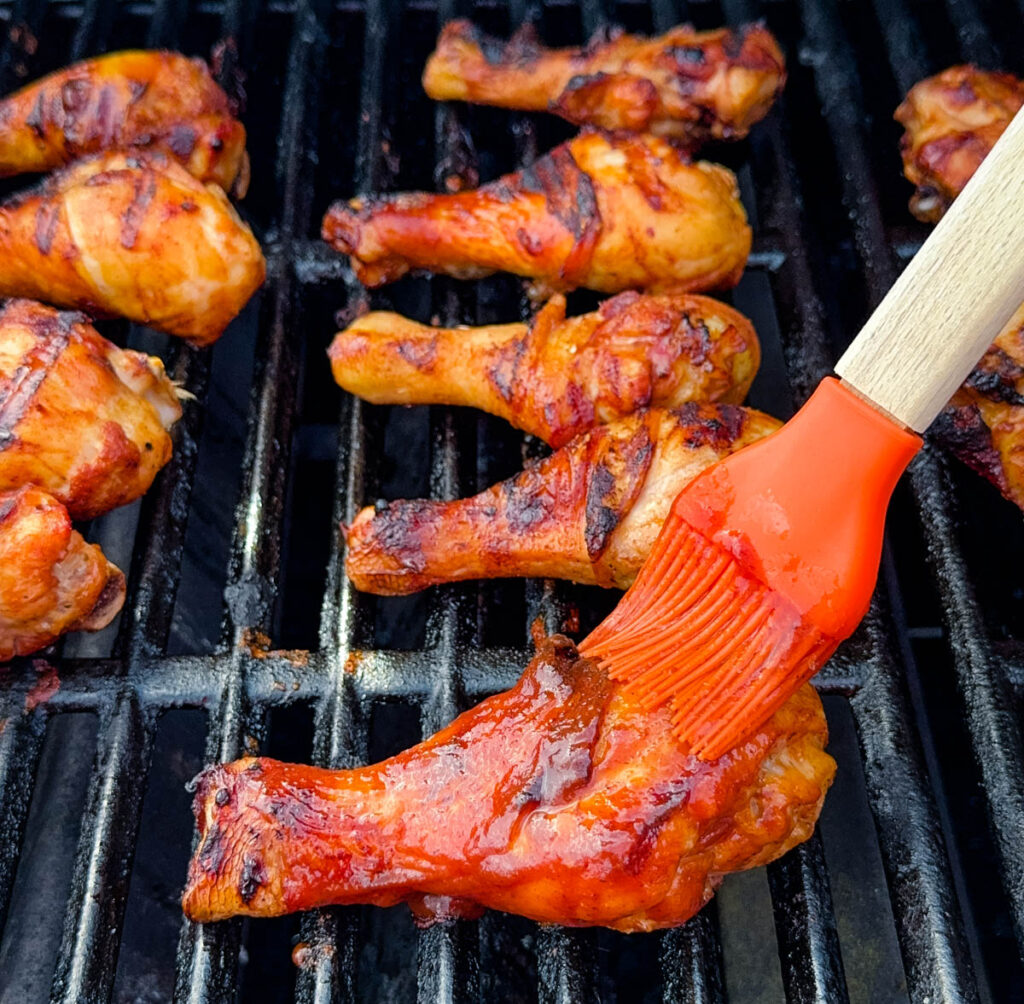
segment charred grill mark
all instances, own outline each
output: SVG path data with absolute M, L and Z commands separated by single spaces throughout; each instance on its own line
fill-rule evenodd
M 16 438 L 16 429 L 51 367 L 66 348 L 72 336 L 73 327 L 80 315 L 72 313 L 61 312 L 54 315 L 47 314 L 45 320 L 36 321 L 36 340 L 5 384 L 0 386 L 0 451 L 6 449 Z
M 202 870 L 214 876 L 218 876 L 224 863 L 227 849 L 224 832 L 216 822 L 213 822 L 204 836 L 197 860 Z
M 687 445 L 694 449 L 710 446 L 719 451 L 729 449 L 741 436 L 745 420 L 744 409 L 735 406 L 719 405 L 711 413 L 699 403 L 689 402 L 674 410 L 681 424 L 687 428 Z
M 585 542 L 591 562 L 596 563 L 609 545 L 612 534 L 632 507 L 646 478 L 654 452 L 654 439 L 645 421 L 625 442 L 610 439 L 597 447 L 601 452 L 595 459 L 588 485 L 585 512 Z
M 402 340 L 398 342 L 396 349 L 401 358 L 419 370 L 429 370 L 434 364 L 437 354 L 437 336 L 435 335 L 428 339 L 414 339 Z
M 139 231 L 147 210 L 156 192 L 157 183 L 155 174 L 148 170 L 133 179 L 134 196 L 131 203 L 122 216 L 122 225 L 120 237 L 120 243 L 126 249 L 132 249 L 137 239 Z
M 537 482 L 535 477 L 520 476 L 501 483 L 500 489 L 505 499 L 505 516 L 509 530 L 516 534 L 524 534 L 531 530 L 554 514 L 554 502 L 545 484 Z
M 973 405 L 947 406 L 930 427 L 929 436 L 953 453 L 970 468 L 991 482 L 1006 496 L 1010 486 L 999 453 L 993 445 L 991 434 L 978 409 Z
M 519 386 L 518 375 L 521 362 L 527 352 L 529 336 L 525 335 L 515 340 L 510 349 L 501 351 L 496 361 L 488 370 L 488 378 L 492 384 L 498 391 L 504 401 L 509 402 L 513 399 L 515 389 Z
M 1015 406 L 1024 405 L 1024 398 L 1017 389 L 1017 383 L 1024 379 L 1024 367 L 1005 351 L 997 346 L 992 346 L 980 363 L 967 377 L 964 385 L 989 399 Z
M 615 487 L 615 476 L 604 463 L 600 463 L 593 472 L 588 489 L 586 508 L 585 539 L 588 555 L 592 561 L 599 557 L 606 548 L 614 531 L 620 522 L 620 515 L 614 507 L 604 504 L 604 499 L 612 493 Z
M 420 540 L 424 527 L 432 524 L 436 515 L 437 503 L 430 500 L 416 499 L 392 502 L 377 507 L 372 522 L 371 540 L 373 549 L 390 556 L 408 570 L 418 574 L 426 571 L 427 563 Z
M 268 874 L 262 860 L 254 854 L 246 853 L 243 858 L 242 869 L 239 880 L 238 888 L 240 897 L 244 903 L 248 904 L 262 885 L 268 881 Z
M 60 206 L 52 203 L 42 202 L 37 209 L 34 239 L 38 250 L 44 255 L 48 255 L 51 250 L 59 218 Z
M 46 96 L 44 91 L 40 91 L 32 110 L 25 120 L 25 124 L 30 128 L 39 140 L 45 139 L 45 102 Z
M 579 167 L 567 146 L 560 146 L 521 172 L 520 185 L 524 191 L 543 195 L 547 211 L 557 219 L 575 239 L 577 249 L 583 245 L 591 246 L 600 230 L 601 222 L 592 178 Z
M 97 102 L 94 131 L 100 138 L 100 143 L 104 146 L 109 146 L 114 142 L 118 132 L 122 110 L 117 107 L 117 92 L 111 84 L 102 88 Z
M 139 102 L 146 93 L 149 86 L 147 82 L 132 79 L 128 81 L 129 90 L 130 94 L 129 99 L 129 107 Z
M 184 158 L 190 156 L 194 149 L 197 139 L 197 134 L 191 127 L 179 125 L 172 130 L 168 138 L 168 147 L 179 157 Z

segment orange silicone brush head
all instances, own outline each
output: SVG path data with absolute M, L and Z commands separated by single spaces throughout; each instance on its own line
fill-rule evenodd
M 896 481 L 922 443 L 919 439 L 834 380 L 824 381 L 801 410 L 780 432 L 731 456 L 693 481 L 677 498 L 648 560 L 618 607 L 581 643 L 581 653 L 599 662 L 647 708 L 671 700 L 677 734 L 701 759 L 717 759 L 760 725 L 822 666 L 865 615 L 878 575 L 886 508 Z

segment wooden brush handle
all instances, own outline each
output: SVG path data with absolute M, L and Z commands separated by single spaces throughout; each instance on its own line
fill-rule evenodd
M 916 432 L 923 432 L 945 405 L 1024 298 L 1024 114 L 1018 113 L 953 205 L 884 298 L 837 364 L 836 371 L 854 390 Z

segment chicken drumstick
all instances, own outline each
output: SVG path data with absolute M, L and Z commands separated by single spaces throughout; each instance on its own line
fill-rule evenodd
M 607 423 L 649 406 L 672 407 L 693 400 L 741 403 L 759 367 L 759 344 L 752 325 L 741 313 L 715 300 L 697 295 L 657 296 L 625 292 L 605 302 L 594 312 L 566 320 L 564 296 L 557 295 L 529 322 L 450 330 L 425 326 L 390 312 L 374 312 L 357 319 L 334 339 L 329 351 L 334 378 L 343 389 L 378 404 L 445 404 L 475 407 L 499 416 L 557 448 L 598 423 Z
M 178 160 L 195 178 L 213 182 L 241 197 L 248 183 L 248 160 L 245 149 L 246 129 L 234 117 L 231 104 L 203 61 L 167 51 L 124 51 L 76 63 L 31 84 L 0 101 L 0 178 L 24 172 L 47 172 L 87 155 L 109 150 L 158 150 Z
M 477 915 L 483 907 L 513 912 L 543 922 L 643 931 L 681 924 L 709 900 L 725 873 L 767 864 L 810 836 L 836 766 L 824 750 L 828 732 L 818 695 L 807 684 L 741 746 L 708 764 L 686 754 L 673 735 L 667 708 L 645 713 L 564 638 L 546 641 L 513 690 L 490 698 L 420 745 L 374 766 L 336 772 L 252 757 L 209 769 L 200 776 L 194 804 L 200 835 L 182 902 L 186 916 L 203 923 L 236 915 L 271 916 L 333 904 L 372 903 L 386 907 L 407 900 L 422 925 L 452 915 Z
M 580 286 L 611 293 L 638 287 L 653 292 L 681 292 L 732 287 L 738 280 L 750 251 L 751 235 L 732 172 L 707 162 L 691 163 L 669 143 L 651 135 L 625 136 L 588 130 L 537 160 L 532 166 L 475 190 L 451 194 L 410 193 L 333 204 L 323 220 L 322 237 L 337 250 L 351 256 L 357 279 L 371 288 L 394 281 L 412 269 L 425 269 L 462 278 L 478 278 L 500 269 L 537 280 L 536 292 L 566 291 Z
M 900 143 L 905 175 L 918 188 L 910 202 L 911 213 L 923 221 L 934 222 L 939 219 L 966 184 L 1024 102 L 1024 82 L 1009 74 L 981 70 L 969 65 L 952 67 L 915 85 L 894 114 L 906 131 Z
M 82 314 L 57 311 L 32 301 L 14 300 L 0 305 L 0 492 L 32 483 L 46 490 L 67 507 L 73 519 L 90 519 L 142 496 L 173 451 L 168 431 L 182 413 L 176 389 L 164 372 L 162 360 L 129 350 L 122 350 L 100 336 Z
M 362 509 L 348 529 L 346 571 L 356 588 L 386 596 L 410 593 L 443 582 L 480 578 L 527 576 L 563 578 L 582 583 L 628 588 L 649 552 L 673 501 L 685 484 L 712 463 L 777 429 L 781 423 L 760 412 L 736 406 L 689 403 L 676 410 L 652 409 L 590 430 L 516 476 L 473 497 L 449 502 L 423 499 L 393 501 Z
M 95 313 L 120 315 L 180 336 L 199 346 L 215 341 L 264 280 L 266 266 L 258 244 L 220 188 L 197 181 L 178 164 L 159 154 L 132 155 L 108 153 L 76 163 L 52 176 L 37 187 L 0 205 L 0 296 L 27 297 Z
M 54 642 L 64 632 L 75 630 L 98 630 L 108 624 L 122 607 L 125 591 L 124 575 L 107 560 L 98 546 L 87 544 L 72 527 L 67 511 L 58 501 L 32 485 L 0 494 L 0 663 L 19 655 L 26 655 Z
M 599 34 L 582 49 L 547 49 L 540 45 L 531 26 L 525 26 L 506 44 L 482 34 L 469 21 L 457 20 L 446 24 L 425 69 L 422 83 L 429 97 L 534 111 L 551 111 L 576 124 L 651 133 L 683 140 L 695 146 L 709 139 L 740 139 L 766 114 L 785 82 L 785 61 L 773 36 L 761 25 L 701 32 L 682 24 L 653 39 L 612 31 Z

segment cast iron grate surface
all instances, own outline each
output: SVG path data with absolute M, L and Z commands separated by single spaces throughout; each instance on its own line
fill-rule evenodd
M 767 869 L 728 879 L 715 902 L 681 930 L 646 937 L 546 928 L 498 914 L 417 933 L 403 908 L 325 910 L 298 918 L 199 927 L 182 921 L 177 901 L 193 836 L 185 783 L 204 763 L 255 751 L 342 767 L 390 754 L 446 723 L 461 709 L 512 683 L 527 658 L 528 625 L 538 613 L 553 630 L 576 608 L 585 626 L 607 611 L 613 599 L 594 590 L 542 582 L 449 586 L 409 600 L 381 601 L 354 593 L 343 578 L 337 524 L 374 497 L 465 494 L 513 471 L 535 448 L 496 421 L 461 411 L 365 408 L 334 389 L 323 354 L 340 311 L 363 295 L 344 264 L 316 241 L 320 217 L 331 199 L 358 192 L 440 186 L 449 174 L 488 180 L 570 134 L 557 120 L 428 102 L 417 81 L 440 24 L 459 13 L 502 35 L 529 18 L 549 44 L 577 43 L 606 20 L 649 32 L 689 19 L 702 28 L 763 17 L 787 49 L 791 79 L 780 105 L 743 145 L 709 152 L 737 170 L 757 239 L 746 277 L 730 298 L 756 321 L 766 356 L 752 402 L 784 418 L 806 397 L 926 234 L 907 214 L 891 111 L 916 79 L 963 58 L 1019 72 L 1024 30 L 1020 5 L 968 0 L 756 0 L 475 4 L 444 0 L 308 2 L 24 2 L 0 3 L 0 94 L 76 58 L 129 46 L 162 45 L 217 58 L 221 81 L 245 94 L 254 184 L 242 208 L 269 253 L 267 286 L 211 352 L 191 352 L 151 332 L 111 322 L 107 335 L 159 353 L 197 398 L 176 433 L 176 455 L 144 502 L 93 523 L 89 531 L 130 574 L 126 610 L 112 629 L 10 667 L 0 679 L 0 1001 L 656 1001 L 1011 1001 L 1024 999 L 1024 823 L 1019 716 L 1023 663 L 1020 513 L 928 448 L 896 500 L 878 600 L 863 628 L 819 677 L 841 771 L 814 839 Z M 481 323 L 511 319 L 526 310 L 517 282 L 501 276 L 476 284 L 412 277 L 370 298 L 422 318 Z

